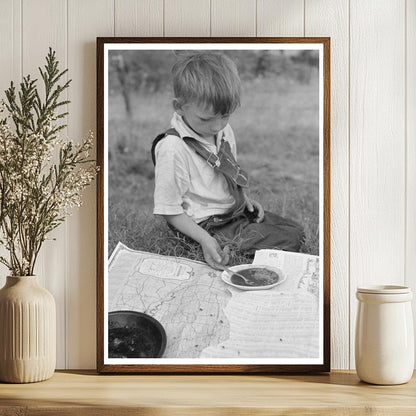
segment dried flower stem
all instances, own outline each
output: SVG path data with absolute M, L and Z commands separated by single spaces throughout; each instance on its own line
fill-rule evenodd
M 54 51 L 49 49 L 44 70 L 39 69 L 45 88 L 45 96 L 41 100 L 36 85 L 37 80 L 32 80 L 29 75 L 24 77 L 17 94 L 13 81 L 6 93 L 7 103 L 0 103 L 0 244 L 8 250 L 10 258 L 0 257 L 0 262 L 8 267 L 13 276 L 33 275 L 35 264 L 40 250 L 49 233 L 61 224 L 70 213 L 72 207 L 81 205 L 81 193 L 95 177 L 97 169 L 95 163 L 89 156 L 93 143 L 92 133 L 78 145 L 59 138 L 59 131 L 67 126 L 56 122 L 68 114 L 58 110 L 70 102 L 66 100 L 60 101 L 60 94 L 69 87 L 70 80 L 60 86 L 58 83 L 67 70 L 60 72 Z M 60 160 L 53 163 L 54 156 Z

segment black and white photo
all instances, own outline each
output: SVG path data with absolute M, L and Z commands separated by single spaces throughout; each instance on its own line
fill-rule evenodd
M 329 39 L 193 39 L 99 38 L 97 46 L 98 79 L 97 102 L 98 160 L 100 165 L 98 197 L 98 295 L 97 306 L 99 371 L 154 372 L 252 372 L 329 370 Z

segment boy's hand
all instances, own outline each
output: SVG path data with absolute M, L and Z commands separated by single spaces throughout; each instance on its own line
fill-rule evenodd
M 223 270 L 224 266 L 228 264 L 230 255 L 230 248 L 227 246 L 222 250 L 217 240 L 213 237 L 196 223 L 188 216 L 184 213 L 176 215 L 166 215 L 164 216 L 168 223 L 174 228 L 196 241 L 201 245 L 206 262 L 212 267 L 216 269 Z
M 223 270 L 223 266 L 227 265 L 229 261 L 229 247 L 227 246 L 222 250 L 219 244 L 216 239 L 210 236 L 202 241 L 201 245 L 206 262 L 214 269 Z
M 247 210 L 251 213 L 255 213 L 256 215 L 256 219 L 255 217 L 254 222 L 259 223 L 263 221 L 264 219 L 264 210 L 262 206 L 259 202 L 252 200 L 245 195 L 246 203 Z

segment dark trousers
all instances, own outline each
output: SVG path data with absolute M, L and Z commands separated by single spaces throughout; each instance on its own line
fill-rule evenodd
M 255 250 L 264 249 L 278 249 L 287 251 L 298 252 L 304 242 L 305 236 L 303 229 L 300 225 L 293 221 L 282 217 L 271 212 L 265 211 L 264 221 L 260 223 L 256 223 L 250 215 L 244 213 L 234 218 L 226 220 L 219 217 L 211 217 L 198 225 L 207 230 L 211 235 L 217 238 L 220 242 L 233 241 L 238 242 L 240 249 L 249 254 L 254 254 Z

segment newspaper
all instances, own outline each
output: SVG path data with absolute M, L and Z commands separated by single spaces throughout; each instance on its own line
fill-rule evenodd
M 318 297 L 319 297 L 319 285 L 320 281 L 319 276 L 319 256 L 312 255 L 301 253 L 297 253 L 278 250 L 258 250 L 255 254 L 253 264 L 260 265 L 267 265 L 274 266 L 282 270 L 288 277 L 285 283 L 285 290 L 304 290 Z
M 319 257 L 276 250 L 261 250 L 256 253 L 253 264 L 276 266 L 286 274 L 286 281 L 270 290 L 246 291 L 233 288 L 222 281 L 220 271 L 214 270 L 205 263 L 132 250 L 119 242 L 110 259 L 108 278 L 108 310 L 134 310 L 150 314 L 161 322 L 167 333 L 167 345 L 164 358 L 227 358 L 315 358 L 319 356 Z

